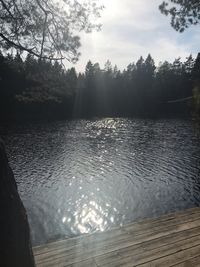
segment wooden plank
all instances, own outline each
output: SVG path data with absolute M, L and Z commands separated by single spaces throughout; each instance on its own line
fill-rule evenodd
M 143 228 L 143 227 L 148 229 L 154 226 L 156 227 L 159 223 L 161 224 L 165 222 L 170 223 L 170 221 L 178 220 L 179 219 L 183 219 L 184 221 L 190 218 L 190 216 L 196 217 L 195 216 L 199 217 L 200 215 L 200 208 L 192 208 L 188 210 L 175 213 L 166 214 L 159 218 L 147 219 L 144 220 L 140 222 L 128 224 L 128 225 L 119 228 L 119 227 L 114 228 L 111 230 L 104 232 L 88 234 L 83 235 L 78 237 L 63 239 L 65 240 L 61 240 L 54 242 L 48 243 L 44 245 L 34 247 L 34 254 L 36 255 L 41 253 L 41 248 L 44 253 L 45 249 L 49 252 L 49 250 L 59 248 L 63 246 L 67 246 L 72 247 L 76 245 L 86 239 L 89 241 L 94 238 L 94 234 L 95 234 L 95 239 L 103 240 L 109 238 L 113 235 L 114 236 L 119 233 L 119 231 L 123 232 L 125 229 L 129 230 L 129 226 L 132 230 L 136 231 L 144 229 Z
M 98 267 L 93 259 L 90 259 L 88 260 L 76 263 L 69 265 L 67 266 L 70 267 Z M 65 264 L 64 266 L 62 262 L 54 266 L 57 267 L 65 267 Z M 36 266 L 43 267 L 47 265 L 40 264 Z
M 53 267 L 51 266 L 56 267 L 98 267 L 98 266 L 95 261 L 91 258 L 87 260 L 83 260 L 76 262 L 68 264 L 66 261 L 61 260 L 56 262 L 56 265 L 54 262 L 44 263 L 36 264 L 37 267 Z
M 92 244 L 98 242 L 104 242 L 106 239 L 115 237 L 114 238 L 116 239 L 119 235 L 120 238 L 124 236 L 128 236 L 128 234 L 122 228 L 118 228 L 118 229 L 108 231 L 100 233 L 95 233 L 87 235 L 82 235 L 81 237 L 77 237 L 66 239 L 59 241 L 46 244 L 41 246 L 35 247 L 33 249 L 35 255 L 39 255 L 44 253 L 56 250 L 59 250 L 63 248 L 67 249 L 71 249 L 75 248 L 79 246 L 87 246 L 88 244 Z
M 94 259 L 90 259 L 85 261 L 84 261 L 68 265 L 68 267 L 98 267 L 95 262 Z M 57 267 L 64 267 L 66 266 L 62 263 L 59 264 L 54 266 Z M 44 265 L 43 265 L 39 265 L 37 266 L 44 267 Z
M 128 232 L 135 231 L 137 234 L 140 231 L 148 230 L 152 228 L 154 229 L 160 227 L 168 226 L 172 225 L 176 225 L 180 223 L 187 222 L 200 218 L 199 215 L 200 217 L 200 209 L 198 209 L 199 212 L 195 212 L 190 214 L 173 214 L 175 215 L 164 219 L 162 217 L 156 220 L 152 223 L 148 223 L 144 222 L 138 225 L 133 223 L 129 225 L 124 226 L 124 230 Z
M 193 247 L 186 250 L 180 251 L 174 254 L 161 258 L 158 259 L 151 262 L 146 263 L 138 266 L 142 267 L 158 267 L 162 266 L 163 267 L 167 267 L 176 266 L 176 265 L 181 263 L 190 261 L 191 260 L 198 255 L 200 255 L 200 245 Z M 191 266 L 194 267 L 196 267 L 196 265 Z M 125 266 L 129 266 L 127 265 L 122 265 Z M 130 265 L 133 266 L 135 265 Z
M 145 253 L 146 252 L 159 248 L 172 244 L 176 243 L 179 241 L 187 242 L 189 238 L 199 236 L 200 234 L 200 228 L 192 228 L 194 229 L 189 229 L 189 230 L 174 234 L 168 236 L 145 242 L 139 245 L 134 246 L 128 246 L 124 248 L 116 250 L 111 252 L 105 253 L 107 255 L 98 256 L 97 258 L 99 264 L 99 261 L 102 265 L 106 256 L 106 262 L 107 264 L 112 262 L 114 257 L 116 262 L 122 258 L 127 257 L 131 254 L 131 256 Z
M 132 232 L 125 233 L 127 232 L 125 231 L 120 231 L 119 235 L 118 235 L 110 236 L 108 231 L 107 236 L 108 236 L 107 240 L 101 240 L 95 239 L 95 235 L 94 233 L 93 239 L 89 240 L 83 238 L 82 242 L 81 242 L 76 246 L 75 246 L 68 248 L 68 246 L 63 246 L 57 251 L 59 249 L 53 250 L 47 250 L 47 252 L 49 255 L 51 251 L 54 255 L 54 253 L 58 253 L 62 251 L 66 252 L 75 249 L 77 253 L 79 247 L 81 250 L 83 246 L 86 250 L 86 248 L 91 247 L 98 244 L 98 246 L 104 245 L 105 243 L 112 244 L 113 240 L 114 242 L 118 241 L 120 242 L 127 239 L 132 238 Z M 162 231 L 165 236 L 165 232 L 171 229 L 175 229 L 182 226 L 186 223 L 190 223 L 194 222 L 194 226 L 198 227 L 200 219 L 194 221 L 192 217 L 191 219 L 186 220 L 186 222 L 182 221 L 182 223 L 177 225 L 178 224 L 173 225 L 173 223 L 170 227 L 170 224 L 163 227 L 160 227 L 152 228 L 146 232 L 147 231 L 144 231 L 133 233 L 134 239 L 142 237 L 141 238 L 145 235 L 149 234 L 153 235 L 155 233 L 162 233 Z M 46 251 L 46 249 L 44 252 L 41 247 L 41 251 L 44 253 L 37 254 L 35 255 L 39 258 L 41 254 L 41 256 L 45 255 Z M 192 229 L 193 225 L 193 224 L 189 224 Z M 187 231 L 187 228 L 182 228 Z M 55 244 L 55 248 L 57 248 L 56 243 Z
M 197 256 L 197 257 L 187 260 L 179 264 L 173 265 L 173 267 L 200 267 L 200 256 Z
M 89 260 L 80 262 L 69 265 L 67 266 L 70 267 L 99 267 L 95 264 L 97 263 L 93 260 L 95 259 L 91 259 Z M 60 267 L 65 267 L 65 265 L 61 265 Z
M 130 224 L 126 226 L 101 233 L 88 234 L 83 236 L 50 243 L 43 246 L 38 246 L 33 249 L 37 267 L 63 267 L 65 266 L 78 267 L 92 266 L 90 267 L 105 266 L 140 266 L 144 267 L 149 266 L 175 266 L 179 267 L 200 266 L 200 208 L 195 208 L 182 212 L 169 214 L 158 218 L 148 219 L 141 222 Z
M 175 212 L 171 212 L 166 214 L 164 214 L 158 217 L 159 216 L 151 218 L 146 218 L 135 223 L 130 223 L 125 226 L 127 226 L 135 224 L 140 224 L 140 225 L 142 224 L 151 223 L 159 221 L 161 222 L 162 221 L 168 220 L 173 218 L 176 217 L 188 216 L 192 214 L 194 214 L 200 212 L 200 208 L 199 207 L 196 207 L 192 208 L 185 210 Z
M 102 254 L 117 250 L 117 249 L 122 248 L 126 248 L 129 246 L 140 244 L 144 242 L 151 241 L 155 239 L 177 233 L 194 228 L 199 227 L 200 227 L 200 220 L 196 220 L 198 221 L 195 221 L 179 225 L 173 226 L 166 228 L 164 232 L 159 230 L 156 234 L 155 232 L 149 234 L 145 234 L 137 236 L 131 235 L 133 236 L 130 236 L 126 239 L 122 243 L 118 241 L 112 243 L 108 242 L 103 244 L 103 247 L 99 247 L 98 243 L 95 244 L 93 251 L 87 249 L 83 247 L 78 250 L 71 251 L 71 255 L 65 251 L 60 251 L 57 253 L 49 253 L 43 254 L 38 257 L 37 255 L 36 258 L 36 263 L 39 264 L 40 263 L 47 264 L 43 266 L 51 266 L 50 264 L 56 265 L 62 261 L 69 264 L 73 261 L 79 261 L 84 260 L 93 256 Z M 82 251 L 84 248 L 84 255 L 80 253 L 82 248 Z
M 114 240 L 122 240 L 129 237 L 127 236 L 132 232 L 134 232 L 134 236 L 154 231 L 153 230 L 157 231 L 165 228 L 163 227 L 168 227 L 172 225 L 176 225 L 180 223 L 192 221 L 200 217 L 200 209 L 195 209 L 195 213 L 193 208 L 191 213 L 187 212 L 183 216 L 184 212 L 177 215 L 173 215 L 169 216 L 167 222 L 161 219 L 153 221 L 153 224 L 147 223 L 141 223 L 141 225 L 138 223 L 133 223 L 132 225 L 124 226 L 123 228 L 119 228 L 101 233 L 96 233 L 88 235 L 84 235 L 81 237 L 68 239 L 61 241 L 55 242 L 39 247 L 34 247 L 34 253 L 36 257 L 39 254 L 44 254 L 45 252 L 49 253 L 50 251 L 63 250 L 67 251 L 68 249 L 72 249 L 79 246 L 88 246 L 89 243 L 93 246 L 94 243 L 105 243 L 107 239 L 111 242 Z M 165 220 L 167 217 L 165 215 Z
M 35 259 L 39 262 L 50 261 L 52 257 L 55 261 L 56 258 L 67 257 L 69 261 L 70 260 L 78 259 L 80 257 L 85 257 L 86 260 L 88 256 L 94 256 L 99 255 L 121 249 L 125 249 L 130 246 L 135 246 L 135 249 L 139 247 L 140 249 L 140 242 L 138 246 L 137 244 L 136 246 L 137 242 L 134 240 L 133 236 L 129 237 L 129 238 L 119 242 L 114 242 L 113 244 L 107 243 L 109 244 L 105 243 L 103 247 L 98 247 L 98 244 L 94 245 L 93 247 L 88 249 L 88 247 L 81 247 L 79 251 L 75 249 L 69 252 L 70 251 L 60 251 L 58 252 L 41 255 Z M 151 240 L 144 244 L 143 242 L 142 247 L 145 246 L 145 249 L 148 249 L 148 244 L 149 244 L 151 248 L 153 245 L 161 246 L 161 244 L 165 245 L 167 243 L 172 243 L 178 240 L 186 239 L 186 238 L 200 234 L 200 228 L 193 228 L 188 230 L 175 233 L 163 238 L 152 240 L 153 239 L 149 238 Z
M 121 259 L 113 257 L 113 261 L 107 262 L 107 256 L 105 253 L 104 262 L 102 258 L 94 258 L 98 266 L 113 266 L 117 267 L 124 266 L 124 267 L 129 266 L 139 266 L 143 267 L 156 266 L 168 267 L 176 264 L 177 263 L 183 262 L 183 260 L 187 260 L 199 254 L 195 253 L 200 253 L 200 236 L 190 238 L 186 241 L 184 240 L 159 248 L 136 255 L 132 256 L 132 251 L 129 251 L 129 256 L 127 252 L 124 258 L 122 255 Z

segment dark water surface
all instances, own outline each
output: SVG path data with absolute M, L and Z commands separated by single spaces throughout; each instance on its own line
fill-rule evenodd
M 27 123 L 9 126 L 0 126 L 0 132 L 6 143 L 10 162 L 15 174 L 20 194 L 27 209 L 32 233 L 33 245 L 40 244 L 58 238 L 96 231 L 103 231 L 117 225 L 121 225 L 147 217 L 157 216 L 172 211 L 180 210 L 199 205 L 200 201 L 200 138 L 193 121 L 179 119 L 175 120 L 104 119 L 89 121 L 84 120 L 57 122 L 39 122 L 32 124 Z

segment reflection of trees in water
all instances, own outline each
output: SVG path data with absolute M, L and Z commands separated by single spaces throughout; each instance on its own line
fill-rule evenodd
M 199 137 L 200 140 L 200 118 L 199 114 L 198 114 L 195 112 L 193 112 L 193 116 L 192 119 L 193 117 L 192 123 L 193 121 L 193 126 L 195 134 Z

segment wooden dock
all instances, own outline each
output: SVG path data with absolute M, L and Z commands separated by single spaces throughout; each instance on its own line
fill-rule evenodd
M 200 208 L 194 208 L 182 212 L 165 215 L 159 218 L 153 219 L 148 219 L 138 223 L 134 223 L 123 227 L 100 233 L 89 234 L 78 237 L 50 243 L 46 244 L 42 246 L 34 247 L 34 254 L 37 267 L 65 267 L 63 266 L 90 267 L 107 266 L 111 267 L 124 266 L 138 266 L 142 267 L 153 266 L 170 267 L 168 266 L 185 267 L 196 267 L 200 266 Z

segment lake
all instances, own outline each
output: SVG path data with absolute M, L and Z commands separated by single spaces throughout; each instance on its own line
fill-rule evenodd
M 21 123 L 10 125 L 1 125 L 0 132 L 5 142 L 11 166 L 14 172 L 20 194 L 28 213 L 31 230 L 33 245 L 41 244 L 59 238 L 68 237 L 96 231 L 102 231 L 148 217 L 153 217 L 173 211 L 177 211 L 200 205 L 200 136 L 193 120 L 185 119 L 144 120 L 138 119 L 108 119 L 84 120 L 49 122 Z

